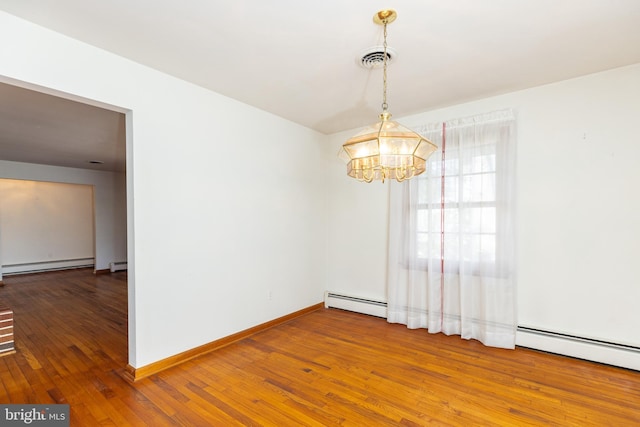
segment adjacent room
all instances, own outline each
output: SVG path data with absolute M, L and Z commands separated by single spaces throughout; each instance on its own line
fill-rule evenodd
M 0 404 L 68 404 L 73 425 L 640 425 L 640 282 L 634 266 L 640 249 L 639 145 L 634 128 L 640 112 L 640 4 L 636 0 L 540 2 L 474 1 L 297 2 L 148 1 L 0 0 L 0 105 L 0 332 Z

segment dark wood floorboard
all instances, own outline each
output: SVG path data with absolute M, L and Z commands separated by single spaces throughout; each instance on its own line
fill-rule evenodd
M 4 277 L 5 286 L 0 289 L 0 302 L 14 309 L 16 354 L 0 357 L 0 403 L 69 403 L 72 426 L 331 426 L 449 426 L 499 425 L 504 426 L 640 426 L 640 372 L 633 371 L 519 348 L 514 351 L 486 348 L 479 343 L 389 324 L 381 319 L 338 310 L 319 310 L 133 384 L 121 377 L 127 362 L 127 303 L 126 272 L 95 276 L 89 269 L 31 275 Z

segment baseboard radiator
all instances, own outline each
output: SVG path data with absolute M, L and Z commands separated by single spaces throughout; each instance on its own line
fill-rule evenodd
M 640 346 L 627 345 L 589 338 L 580 337 L 556 332 L 537 329 L 519 325 L 516 336 L 516 344 L 520 346 L 602 363 L 640 371 Z
M 325 308 L 336 308 L 355 312 L 374 316 L 383 318 L 387 318 L 387 304 L 386 302 L 351 296 L 329 292 L 325 292 L 325 300 L 324 302 Z
M 126 261 L 122 261 L 120 262 L 111 262 L 110 265 L 110 270 L 112 273 L 118 271 L 127 270 L 127 263 Z
M 75 259 L 52 260 L 2 265 L 2 272 L 3 276 L 8 276 L 18 274 L 24 274 L 71 269 L 94 267 L 95 263 L 95 258 L 77 258 Z
M 557 354 L 640 371 L 640 347 L 609 342 L 532 328 L 519 325 L 516 335 L 516 345 Z M 387 302 L 329 292 L 325 292 L 325 299 L 324 304 L 325 308 L 336 308 L 383 318 L 387 318 Z

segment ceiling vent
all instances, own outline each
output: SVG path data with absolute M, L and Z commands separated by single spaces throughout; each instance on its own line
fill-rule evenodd
M 356 60 L 358 64 L 362 67 L 366 69 L 373 69 L 382 68 L 384 63 L 384 46 L 375 46 L 364 50 Z M 387 47 L 387 65 L 393 62 L 397 55 L 395 50 L 391 48 Z

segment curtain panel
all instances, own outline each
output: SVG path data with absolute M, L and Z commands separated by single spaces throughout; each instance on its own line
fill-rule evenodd
M 425 126 L 416 130 L 440 147 L 428 160 L 427 171 L 418 177 L 401 183 L 391 182 L 390 196 L 388 272 L 388 322 L 405 324 L 410 328 L 426 328 L 429 332 L 459 335 L 466 339 L 476 339 L 489 346 L 514 349 L 516 328 L 515 205 L 516 122 L 513 111 L 507 110 Z

